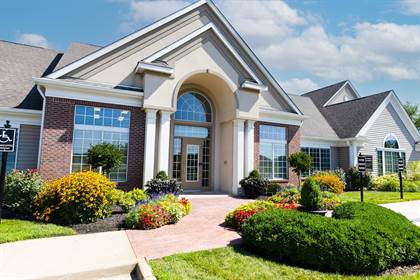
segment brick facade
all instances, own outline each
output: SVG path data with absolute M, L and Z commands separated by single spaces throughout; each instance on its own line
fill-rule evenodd
M 42 139 L 40 173 L 45 180 L 51 180 L 65 175 L 71 172 L 72 150 L 72 146 L 74 122 L 74 111 L 75 105 L 82 105 L 127 110 L 131 112 L 128 158 L 129 162 L 128 167 L 127 182 L 119 183 L 119 186 L 125 189 L 142 186 L 144 150 L 145 114 L 140 108 L 136 107 L 117 105 L 59 98 L 47 97 L 45 105 L 44 127 Z
M 288 153 L 289 155 L 300 151 L 301 137 L 301 131 L 299 126 L 279 124 L 275 123 L 263 122 L 256 122 L 254 129 L 254 165 L 257 169 L 259 165 L 259 129 L 260 125 L 266 125 L 282 127 L 286 127 L 286 132 L 288 143 Z M 281 183 L 290 183 L 298 186 L 298 178 L 297 174 L 292 171 L 292 168 L 288 167 L 288 180 L 281 181 Z

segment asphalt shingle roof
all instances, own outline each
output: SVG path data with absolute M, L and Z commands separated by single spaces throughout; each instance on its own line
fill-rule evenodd
M 6 107 L 41 110 L 42 108 L 42 98 L 39 94 L 32 80 L 33 77 L 42 77 L 47 75 L 53 71 L 83 57 L 92 52 L 100 48 L 99 46 L 77 43 L 72 43 L 64 55 L 54 50 L 11 42 L 0 40 L 0 107 Z
M 320 111 L 340 138 L 350 138 L 355 137 L 358 133 L 371 117 L 380 105 L 391 92 L 390 91 L 380 93 L 356 99 L 319 108 Z
M 318 108 L 323 106 L 346 82 L 349 82 L 346 80 L 341 82 L 321 88 L 304 94 L 302 96 L 310 97 Z
M 299 108 L 308 119 L 305 119 L 301 127 L 301 132 L 303 136 L 310 137 L 319 137 L 334 138 L 338 138 L 338 136 L 325 118 L 321 113 L 317 107 L 313 102 L 310 97 L 288 94 L 292 100 Z
M 31 77 L 42 77 L 52 70 L 51 64 L 55 65 L 61 55 L 57 52 L 53 50 L 32 46 L 5 41 L 0 41 L 0 107 L 13 107 L 29 109 L 36 109 L 40 110 L 42 107 L 42 99 L 36 89 Z

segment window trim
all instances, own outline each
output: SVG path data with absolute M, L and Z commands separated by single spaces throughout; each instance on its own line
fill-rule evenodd
M 273 181 L 288 181 L 289 179 L 289 173 L 288 175 L 289 167 L 288 159 L 289 151 L 288 132 L 288 128 L 284 126 L 280 126 L 268 124 L 260 124 L 258 129 L 259 133 L 258 137 L 259 141 L 259 152 L 261 143 L 268 143 L 272 145 L 272 175 L 273 177 L 269 179 L 267 178 L 268 180 Z M 275 177 L 274 158 L 274 149 L 273 145 L 275 144 L 279 144 L 287 146 L 286 147 L 286 176 L 288 176 L 284 178 L 282 177 Z M 262 140 L 261 135 L 261 127 L 263 127 L 264 126 L 277 128 L 281 128 L 285 130 L 285 140 L 277 140 L 277 141 L 272 139 L 268 140 Z M 260 167 L 260 160 L 258 159 L 259 160 L 258 169 L 261 174 Z M 259 153 L 259 158 L 260 156 L 260 151 Z
M 131 110 L 126 110 L 118 108 L 112 107 L 107 107 L 95 106 L 80 104 L 75 104 L 73 108 L 74 108 L 73 113 L 73 130 L 72 134 L 71 153 L 71 158 L 70 162 L 69 173 L 73 173 L 73 164 L 74 142 L 75 130 L 83 130 L 100 131 L 113 132 L 128 133 L 127 153 L 126 172 L 126 180 L 116 180 L 111 182 L 120 183 L 128 183 L 128 171 L 130 151 L 130 137 L 131 119 L 132 115 Z M 130 114 L 130 120 L 128 128 L 122 127 L 102 126 L 96 125 L 92 125 L 76 124 L 76 106 L 81 106 L 105 109 L 114 109 L 124 111 L 128 111 Z M 91 166 L 90 169 L 91 171 Z
M 331 147 L 312 146 L 301 146 L 300 149 L 301 152 L 303 148 L 304 149 L 318 149 L 319 151 L 320 164 L 320 168 L 319 170 L 315 170 L 315 172 L 318 171 L 323 171 L 321 167 L 322 158 L 321 155 L 322 154 L 321 150 L 328 150 L 329 152 L 329 169 L 326 170 L 331 170 L 332 164 L 332 160 Z M 311 168 L 308 172 L 308 176 L 310 176 L 312 175 L 312 165 Z M 306 178 L 307 176 L 302 176 L 302 178 Z M 310 153 L 306 153 L 309 154 L 310 156 Z
M 376 150 L 377 152 L 381 152 L 382 154 L 382 174 L 379 174 L 379 168 L 377 171 L 378 176 L 383 176 L 387 174 L 386 171 L 386 167 L 385 163 L 386 163 L 385 157 L 385 153 L 386 151 L 391 152 L 405 153 L 405 154 L 407 158 L 407 153 L 405 149 L 397 149 L 391 148 L 377 147 Z M 376 154 L 377 158 L 376 159 L 376 165 L 378 168 L 378 154 Z M 406 159 L 405 159 L 406 161 L 408 160 Z M 398 139 L 397 140 L 398 142 Z

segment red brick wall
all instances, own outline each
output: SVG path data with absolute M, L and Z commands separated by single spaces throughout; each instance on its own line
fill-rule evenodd
M 46 99 L 44 125 L 42 144 L 40 170 L 42 177 L 46 180 L 54 179 L 70 173 L 71 169 L 72 144 L 74 121 L 74 111 L 75 105 L 82 105 L 113 108 L 127 110 L 131 112 L 128 162 L 129 160 L 128 168 L 127 181 L 118 185 L 126 189 L 142 186 L 144 150 L 145 114 L 140 108 L 136 107 L 116 105 L 59 98 L 47 97 Z
M 288 154 L 296 153 L 296 152 L 300 151 L 300 141 L 301 135 L 299 126 L 287 125 L 279 124 L 275 123 L 261 122 L 256 122 L 254 129 L 254 159 L 255 167 L 258 168 L 259 164 L 259 125 L 268 125 L 281 127 L 285 127 L 288 141 Z M 290 167 L 288 170 L 288 180 L 284 181 L 281 181 L 281 183 L 291 183 L 298 186 L 298 176 L 293 172 Z

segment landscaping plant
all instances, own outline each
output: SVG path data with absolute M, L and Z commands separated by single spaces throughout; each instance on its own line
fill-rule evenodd
M 335 210 L 336 208 L 337 207 L 342 204 L 342 202 L 340 198 L 334 193 L 326 191 L 325 190 L 322 194 L 323 200 L 322 199 L 323 204 L 323 208 L 329 210 Z
M 400 185 L 399 178 L 397 174 L 390 174 L 388 175 L 387 175 L 376 177 L 372 179 L 371 188 L 370 187 L 371 190 L 380 191 L 399 191 L 400 189 Z M 413 192 L 420 191 L 420 186 L 418 186 L 415 182 L 406 180 L 407 179 L 403 179 L 403 190 L 407 192 Z
M 122 163 L 123 159 L 123 153 L 120 147 L 116 145 L 108 143 L 102 143 L 100 144 L 93 145 L 89 148 L 87 156 L 88 162 L 94 169 L 101 168 L 105 174 L 109 174 L 110 170 L 120 167 Z
M 299 152 L 289 155 L 288 160 L 290 167 L 292 167 L 294 172 L 298 175 L 298 186 L 300 189 L 301 175 L 301 174 L 309 170 L 310 170 L 312 164 L 312 160 L 310 155 L 306 153 L 302 152 Z
M 247 219 L 241 227 L 242 234 L 245 245 L 253 251 L 282 261 L 319 270 L 323 270 L 351 274 L 376 274 L 393 267 L 415 265 L 420 263 L 420 229 L 403 216 L 385 208 L 373 204 L 357 202 L 353 203 L 347 203 L 337 207 L 334 218 L 330 218 L 297 211 L 287 211 L 279 209 L 260 212 Z
M 301 196 L 300 203 L 303 209 L 309 211 L 315 211 L 323 209 L 322 193 L 318 184 L 312 177 L 308 177 L 304 182 L 301 192 Z
M 243 190 L 245 197 L 253 199 L 265 194 L 269 183 L 266 179 L 261 177 L 258 171 L 259 170 L 254 170 L 249 173 L 249 175 L 240 181 L 240 184 Z
M 34 215 L 36 219 L 47 222 L 53 222 L 61 224 L 73 224 L 93 222 L 100 218 L 110 216 L 112 204 L 111 195 L 116 186 L 105 176 L 95 172 L 76 172 L 47 183 L 43 186 L 34 201 L 35 210 Z
M 114 205 L 120 206 L 123 211 L 127 212 L 139 202 L 148 199 L 146 194 L 143 190 L 136 188 L 128 192 L 122 191 L 124 190 L 114 189 L 111 194 L 111 199 Z
M 276 204 L 298 204 L 300 200 L 301 196 L 299 191 L 296 189 L 287 189 L 289 190 L 284 190 L 268 198 L 268 201 L 270 201 Z
M 333 173 L 315 173 L 312 177 L 318 184 L 323 191 L 329 191 L 337 194 L 341 194 L 343 191 L 345 186 L 338 176 Z
M 266 211 L 267 210 L 276 208 L 274 203 L 270 201 L 260 200 L 246 204 L 240 206 L 227 214 L 225 218 L 225 223 L 229 226 L 234 228 L 239 229 L 242 224 L 245 220 L 258 212 Z
M 160 171 L 155 178 L 149 181 L 145 184 L 146 192 L 150 198 L 167 194 L 172 194 L 176 195 L 180 194 L 183 190 L 181 186 L 180 182 L 175 179 L 168 179 L 168 177 L 164 171 Z
M 15 214 L 27 216 L 32 214 L 33 210 L 33 202 L 42 185 L 42 181 L 40 176 L 35 169 L 31 169 L 21 171 L 15 170 L 11 172 L 6 176 L 5 193 L 5 205 L 11 209 Z
M 360 172 L 359 174 L 357 167 L 353 167 L 346 170 L 345 175 L 345 190 L 348 191 L 355 190 L 359 190 L 360 188 Z M 365 189 L 369 189 L 371 184 L 372 178 L 372 177 L 368 172 L 364 172 L 362 176 L 362 180 L 363 188 Z

